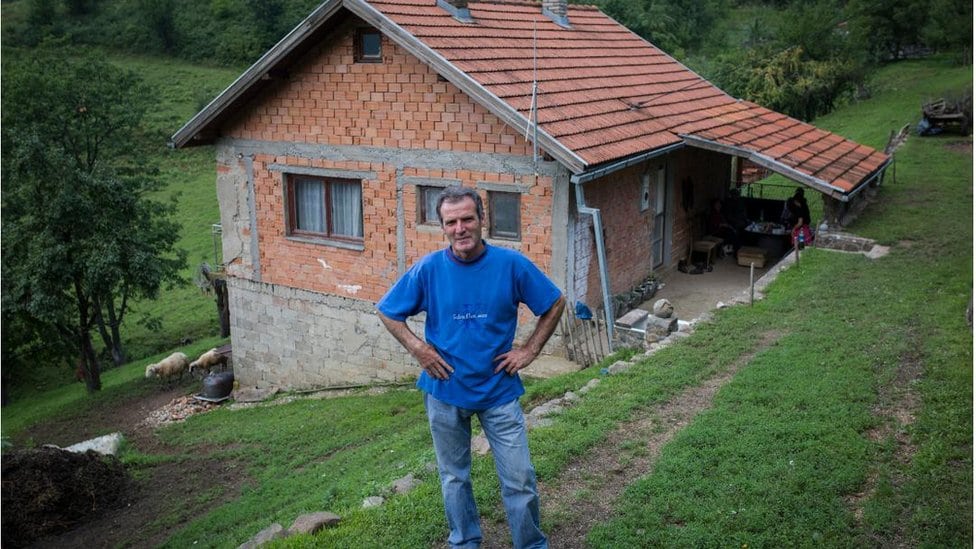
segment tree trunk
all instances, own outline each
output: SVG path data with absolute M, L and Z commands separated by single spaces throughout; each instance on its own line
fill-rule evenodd
M 93 393 L 101 389 L 100 373 L 100 369 L 91 339 L 90 331 L 80 327 L 79 332 L 85 377 L 86 387 L 89 393 Z
M 118 367 L 124 364 L 127 360 L 121 340 L 119 328 L 120 322 L 116 317 L 114 303 L 114 299 L 110 296 L 103 306 L 100 299 L 94 299 L 94 305 L 96 309 L 95 321 L 100 335 L 106 348 L 110 350 L 114 365 Z M 103 315 L 103 309 L 107 314 L 108 320 L 107 323 Z
M 100 369 L 92 342 L 91 335 L 92 324 L 100 315 L 97 308 L 93 315 L 91 310 L 93 305 L 92 300 L 85 292 L 80 276 L 76 275 L 74 280 L 75 294 L 78 310 L 77 338 L 78 338 L 85 376 L 86 386 L 89 393 L 101 390 Z

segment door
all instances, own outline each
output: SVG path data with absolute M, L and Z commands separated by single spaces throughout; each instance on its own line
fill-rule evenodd
M 666 166 L 663 164 L 652 167 L 650 174 L 650 188 L 652 201 L 651 205 L 653 218 L 651 239 L 652 247 L 652 270 L 662 266 L 666 258 L 668 237 L 666 238 L 668 230 L 667 224 L 668 216 L 667 206 L 668 202 L 668 193 L 666 173 Z

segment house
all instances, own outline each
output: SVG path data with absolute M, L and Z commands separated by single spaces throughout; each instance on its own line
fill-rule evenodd
M 558 1 L 372 0 L 327 0 L 172 137 L 173 147 L 215 144 L 224 265 L 229 291 L 235 371 L 243 385 L 300 388 L 392 381 L 417 374 L 416 366 L 374 317 L 374 303 L 416 259 L 445 245 L 431 202 L 443 186 L 460 184 L 478 189 L 486 200 L 488 241 L 519 250 L 543 268 L 565 291 L 570 303 L 581 302 L 612 317 L 613 296 L 627 293 L 655 271 L 673 269 L 701 230 L 703 212 L 711 200 L 728 192 L 743 161 L 750 161 L 843 202 L 881 179 L 890 156 L 727 94 L 595 8 Z M 546 351 L 560 353 L 558 331 Z

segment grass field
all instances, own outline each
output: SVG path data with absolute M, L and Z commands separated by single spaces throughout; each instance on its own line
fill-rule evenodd
M 890 255 L 877 259 L 809 248 L 800 265 L 783 272 L 756 306 L 723 309 L 685 341 L 664 349 L 622 375 L 609 376 L 548 427 L 531 431 L 530 442 L 541 482 L 552 484 L 573 460 L 602 445 L 613 427 L 728 369 L 733 362 L 751 356 L 705 411 L 665 445 L 652 473 L 631 485 L 614 504 L 618 514 L 590 531 L 586 542 L 593 547 L 687 547 L 878 546 L 963 547 L 972 545 L 972 330 L 963 316 L 972 295 L 972 139 L 945 135 L 934 138 L 912 138 L 898 153 L 894 171 L 852 231 L 892 246 Z M 433 460 L 419 393 L 409 388 L 391 391 L 238 410 L 221 409 L 160 430 L 159 436 L 190 459 L 204 457 L 237 464 L 247 481 L 240 493 L 179 528 L 165 544 L 170 547 L 234 547 L 275 521 L 287 526 L 301 513 L 328 509 L 344 517 L 338 528 L 276 542 L 277 547 L 423 547 L 441 543 L 446 528 L 436 475 L 425 466 Z M 920 104 L 932 89 L 957 90 L 972 85 L 972 69 L 934 59 L 889 65 L 872 80 L 873 97 L 816 122 L 819 126 L 874 146 L 882 147 L 890 130 L 918 120 Z M 47 409 L 23 401 L 4 409 L 4 435 L 52 415 L 83 407 L 84 391 L 76 386 Z M 486 457 L 474 460 L 476 496 L 486 521 L 503 520 L 492 461 Z M 526 408 L 580 387 L 599 374 L 599 367 L 528 385 Z M 173 153 L 188 163 L 171 175 L 191 188 L 205 186 L 212 196 L 212 165 L 203 150 Z M 105 373 L 106 390 L 94 400 L 139 391 L 142 362 Z M 190 260 L 205 258 L 210 251 L 208 217 L 204 213 L 183 238 L 196 247 Z M 393 497 L 386 487 L 409 472 L 423 481 L 417 490 Z M 147 535 L 176 523 L 181 502 L 173 501 L 172 511 L 146 527 Z M 156 458 L 131 451 L 123 458 L 138 471 L 150 467 Z M 382 507 L 363 509 L 363 497 L 390 495 Z M 559 526 L 561 516 L 543 514 L 545 528 Z M 191 496 L 217 499 L 222 493 Z

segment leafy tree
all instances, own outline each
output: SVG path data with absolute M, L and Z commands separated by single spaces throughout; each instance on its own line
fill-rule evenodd
M 723 57 L 718 64 L 716 79 L 722 83 L 726 91 L 735 96 L 746 98 L 766 107 L 802 120 L 810 120 L 831 110 L 837 97 L 852 84 L 857 69 L 852 63 L 837 61 L 817 61 L 804 58 L 802 47 L 793 47 L 780 50 L 766 47 L 748 50 L 742 54 Z
M 125 360 L 119 330 L 133 297 L 154 298 L 165 283 L 176 282 L 186 254 L 173 248 L 178 237 L 178 225 L 169 219 L 176 206 L 155 201 L 151 194 L 161 188 L 154 169 L 133 156 L 135 134 L 152 97 L 133 73 L 116 68 L 93 54 L 74 58 L 61 48 L 47 47 L 33 52 L 29 58 L 10 61 L 3 78 L 2 108 L 3 164 L 2 211 L 3 315 L 20 315 L 36 325 L 49 326 L 80 358 L 89 392 L 100 389 L 100 372 L 91 333 L 97 328 L 117 364 Z
M 973 0 L 932 0 L 929 5 L 930 8 L 928 22 L 922 34 L 927 45 L 940 50 L 962 50 L 965 62 L 972 63 L 973 28 Z
M 896 60 L 905 57 L 907 47 L 921 45 L 922 30 L 927 24 L 930 2 L 926 0 L 850 0 L 847 6 L 852 37 L 859 44 L 859 48 L 878 61 Z M 971 39 L 971 17 L 970 20 L 970 35 Z

